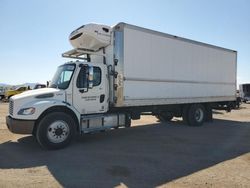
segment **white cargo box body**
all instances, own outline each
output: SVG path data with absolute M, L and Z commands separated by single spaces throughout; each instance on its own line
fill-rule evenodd
M 119 74 L 116 81 L 118 87 L 115 93 L 117 100 L 116 106 L 138 106 L 151 105 L 168 104 L 191 103 L 221 101 L 231 101 L 236 99 L 236 70 L 237 52 L 232 50 L 222 48 L 178 37 L 134 26 L 122 23 L 115 26 L 115 41 L 114 50 L 115 56 L 118 60 L 117 70 Z

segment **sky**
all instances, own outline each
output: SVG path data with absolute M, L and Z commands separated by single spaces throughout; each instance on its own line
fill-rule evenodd
M 190 39 L 207 43 L 238 51 L 238 60 L 237 73 L 238 83 L 250 83 L 250 0 L 137 0 L 127 0 L 121 1 L 107 0 L 103 1 L 99 0 L 92 1 L 78 0 L 0 0 L 0 83 L 5 83 L 14 85 L 29 82 L 33 82 L 46 83 L 47 80 L 51 80 L 56 69 L 59 65 L 70 60 L 61 57 L 61 53 L 73 49 L 68 40 L 70 32 L 82 25 L 89 23 L 101 23 L 107 25 L 114 25 L 119 22 L 124 22 L 135 25 Z

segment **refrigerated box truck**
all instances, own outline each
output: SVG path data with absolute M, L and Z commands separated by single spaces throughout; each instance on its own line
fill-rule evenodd
M 113 27 L 97 24 L 87 24 L 75 30 L 70 34 L 69 39 L 73 49 L 62 54 L 63 57 L 76 59 L 59 66 L 51 82 L 50 88 L 40 89 L 26 92 L 12 97 L 9 104 L 9 114 L 6 118 L 8 128 L 14 133 L 25 134 L 33 134 L 44 148 L 54 149 L 61 148 L 67 145 L 76 134 L 87 133 L 121 127 L 130 127 L 132 119 L 140 119 L 141 113 L 148 112 L 163 121 L 168 121 L 175 117 L 182 117 L 189 126 L 199 126 L 212 119 L 212 109 L 222 105 L 230 109 L 230 104 L 236 100 L 236 70 L 237 52 L 232 50 L 179 37 L 155 31 L 124 23 L 119 23 Z

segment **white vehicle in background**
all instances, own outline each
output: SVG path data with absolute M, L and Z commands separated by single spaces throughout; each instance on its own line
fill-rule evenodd
M 76 59 L 58 67 L 49 88 L 30 91 L 14 96 L 10 99 L 9 114 L 6 118 L 7 125 L 10 131 L 21 134 L 33 134 L 42 146 L 49 149 L 58 149 L 66 146 L 76 134 L 80 134 L 121 127 L 130 127 L 132 119 L 140 119 L 141 114 L 146 112 L 156 116 L 161 120 L 168 121 L 175 117 L 182 117 L 189 126 L 199 126 L 212 119 L 212 109 L 222 105 L 231 108 L 230 104 L 236 100 L 236 69 L 237 52 L 235 51 L 183 38 L 147 29 L 124 23 L 119 23 L 113 27 L 96 24 L 87 24 L 70 33 L 69 40 L 74 49 L 62 54 L 63 57 Z
M 242 101 L 246 103 L 246 102 L 250 101 L 250 83 L 245 83 L 247 84 L 243 84 L 239 85 L 239 90 L 240 96 Z
M 5 94 L 5 89 L 6 88 L 2 87 L 0 89 L 0 100 L 2 100 L 4 98 Z

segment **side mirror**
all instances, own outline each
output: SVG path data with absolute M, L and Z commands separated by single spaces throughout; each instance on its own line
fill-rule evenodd
M 91 89 L 93 88 L 93 82 L 94 68 L 93 66 L 89 65 L 88 68 L 89 69 L 88 72 L 89 73 L 88 76 L 88 88 Z

